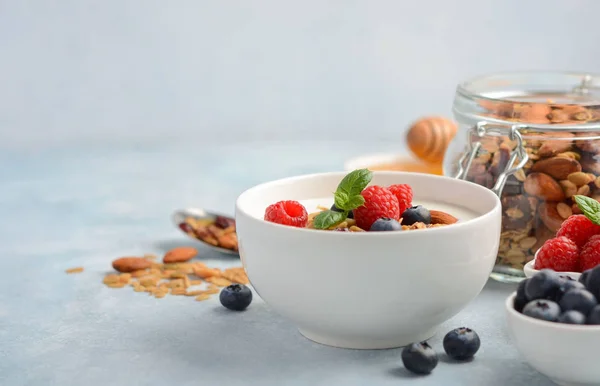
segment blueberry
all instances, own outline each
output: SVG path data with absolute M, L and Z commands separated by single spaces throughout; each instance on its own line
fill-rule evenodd
M 376 220 L 370 227 L 369 231 L 399 231 L 403 229 L 400 224 L 397 220 L 390 218 L 385 218 L 385 217 Z
M 600 298 L 600 266 L 598 266 L 593 268 L 586 274 L 584 279 L 582 279 L 586 281 L 583 283 L 586 287 L 596 298 Z
M 438 365 L 438 357 L 436 353 L 427 342 L 423 342 L 419 343 L 414 343 L 404 348 L 401 354 L 402 361 L 406 369 L 417 374 L 428 374 Z
M 517 288 L 516 295 L 514 301 L 514 307 L 518 312 L 522 312 L 522 311 L 524 307 L 529 301 L 525 293 L 525 286 L 527 283 L 529 279 L 523 279 L 519 284 Z
M 581 274 L 578 280 L 581 283 L 585 286 L 587 287 L 587 281 L 588 277 L 592 270 L 593 269 L 588 269 Z
M 564 312 L 558 317 L 557 322 L 561 323 L 570 324 L 584 324 L 586 323 L 586 319 L 585 315 L 578 311 L 573 310 L 569 310 Z
M 525 306 L 523 310 L 523 314 L 530 317 L 542 320 L 551 321 L 555 321 L 559 316 L 561 312 L 559 305 L 555 302 L 549 300 L 541 299 L 531 301 Z
M 339 212 L 343 212 L 343 210 L 339 209 L 334 203 L 331 207 L 330 210 L 332 211 Z M 354 217 L 353 211 L 349 211 L 347 217 L 349 219 L 353 219 Z
M 480 347 L 480 338 L 476 332 L 469 328 L 461 327 L 448 332 L 443 339 L 443 346 L 447 355 L 456 360 L 466 360 L 472 358 L 479 349 Z
M 219 298 L 222 305 L 227 308 L 231 310 L 237 311 L 241 311 L 245 309 L 249 306 L 252 301 L 252 293 L 250 289 L 246 286 L 241 284 L 232 284 L 227 287 L 223 288 L 220 294 Z
M 581 283 L 570 278 L 568 279 L 564 279 L 561 284 L 555 296 L 555 301 L 560 302 L 561 299 L 565 293 L 573 289 L 585 289 L 585 286 Z
M 530 300 L 547 299 L 554 299 L 562 283 L 562 281 L 554 271 L 549 269 L 543 269 L 530 278 L 525 286 L 525 293 Z
M 428 225 L 431 221 L 431 216 L 429 210 L 421 205 L 417 205 L 406 209 L 402 215 L 402 225 L 413 225 L 414 223 L 421 222 Z
M 573 310 L 578 311 L 586 315 L 598 304 L 597 300 L 592 293 L 585 289 L 571 289 L 563 295 L 561 299 L 559 304 L 562 310 L 565 311 Z
M 590 312 L 587 317 L 587 324 L 594 325 L 599 325 L 600 323 L 600 305 L 596 305 Z

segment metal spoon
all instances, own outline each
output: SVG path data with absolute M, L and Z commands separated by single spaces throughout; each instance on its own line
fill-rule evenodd
M 206 246 L 222 253 L 234 255 L 239 255 L 238 251 L 233 250 L 216 246 L 211 244 L 191 235 L 185 231 L 185 225 L 182 228 L 182 224 L 187 224 L 185 220 L 190 217 L 199 220 L 206 219 L 214 221 L 220 218 L 234 223 L 235 220 L 230 216 L 215 212 L 209 211 L 199 208 L 189 208 L 177 210 L 172 214 L 172 220 L 175 226 L 189 237 L 206 245 Z

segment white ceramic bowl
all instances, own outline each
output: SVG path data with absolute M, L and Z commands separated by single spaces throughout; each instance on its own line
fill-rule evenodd
M 500 201 L 491 191 L 476 184 L 444 177 L 415 173 L 393 172 L 375 172 L 372 183 L 386 186 L 395 183 L 408 183 L 413 187 L 415 204 L 422 200 L 434 200 L 467 207 L 476 213 L 477 218 L 444 227 L 401 232 L 330 232 L 285 226 L 263 220 L 265 207 L 280 200 L 304 200 L 330 197 L 346 173 L 338 172 L 293 177 L 258 185 L 240 194 L 236 204 L 236 224 L 241 259 L 253 286 L 259 295 L 276 311 L 293 322 L 304 336 L 314 341 L 328 345 L 347 348 L 370 349 L 398 347 L 433 336 L 438 326 L 459 312 L 481 291 L 493 267 L 499 244 L 501 217 Z
M 513 306 L 515 292 L 506 300 L 505 305 L 509 332 L 519 352 L 532 367 L 559 385 L 569 386 L 600 385 L 600 368 L 598 361 L 597 351 L 600 346 L 600 326 L 587 326 L 562 324 L 543 321 L 528 317 L 516 311 Z
M 524 269 L 524 273 L 527 278 L 529 278 L 536 274 L 538 270 L 534 268 L 535 264 L 535 259 L 539 250 L 537 251 L 535 255 L 533 260 L 525 264 Z M 575 280 L 578 280 L 581 275 L 581 273 L 577 272 L 560 272 L 560 274 L 569 276 Z

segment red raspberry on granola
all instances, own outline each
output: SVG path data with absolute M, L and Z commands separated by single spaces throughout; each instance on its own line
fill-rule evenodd
M 389 190 L 381 186 L 373 185 L 364 189 L 361 193 L 365 201 L 363 205 L 355 209 L 354 210 L 354 218 L 358 227 L 368 231 L 373 223 L 380 218 L 390 218 L 398 220 L 400 216 L 400 208 L 397 197 Z
M 304 206 L 298 202 L 289 200 L 287 201 L 280 201 L 267 207 L 265 211 L 264 220 L 284 225 L 299 227 L 306 227 L 308 219 L 308 214 Z
M 411 186 L 407 184 L 396 184 L 388 187 L 387 189 L 395 195 L 399 203 L 399 207 L 400 217 L 401 217 L 405 210 L 412 206 L 413 192 Z

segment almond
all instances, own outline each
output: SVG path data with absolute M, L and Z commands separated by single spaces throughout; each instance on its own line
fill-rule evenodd
M 578 187 L 582 187 L 580 186 L 586 185 L 591 182 L 591 180 L 590 176 L 586 173 L 579 171 L 580 172 L 575 172 L 568 175 L 568 180 L 575 184 Z
M 431 224 L 441 224 L 446 225 L 455 223 L 459 220 L 458 219 L 448 213 L 436 210 L 430 210 L 431 220 Z
M 562 224 L 563 220 L 557 209 L 557 203 L 549 202 L 544 202 L 539 206 L 538 211 L 541 220 L 548 229 L 553 232 L 557 232 Z
M 528 175 L 524 183 L 524 190 L 530 195 L 538 197 L 548 201 L 562 201 L 565 199 L 565 195 L 561 186 L 550 176 L 544 173 L 535 172 Z
M 163 262 L 167 264 L 185 262 L 190 260 L 198 254 L 197 249 L 192 247 L 178 247 L 168 251 L 163 258 Z
M 136 271 L 143 270 L 150 268 L 152 264 L 150 260 L 140 257 L 123 257 L 113 261 L 112 264 L 113 268 L 119 272 L 128 273 Z
M 565 140 L 565 138 L 574 137 L 574 134 L 570 133 L 563 132 L 559 133 L 548 133 L 544 136 L 549 137 L 557 137 L 561 139 L 548 140 L 544 140 L 538 151 L 538 155 L 541 157 L 550 157 L 570 150 L 572 146 L 572 140 Z
M 531 171 L 534 172 L 539 172 L 547 174 L 557 180 L 565 180 L 571 174 L 577 172 L 581 172 L 582 169 L 580 163 L 575 159 L 557 156 L 539 161 L 532 166 Z

